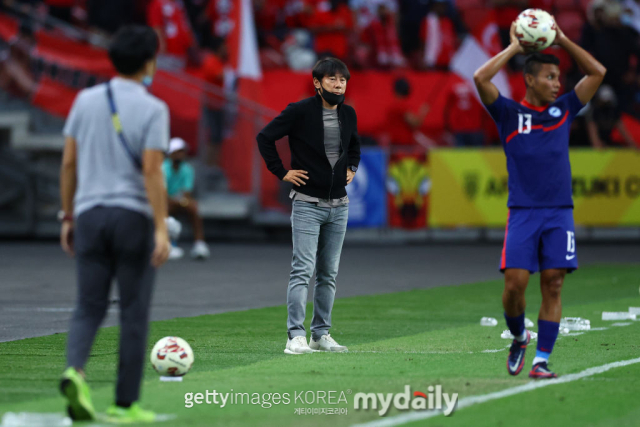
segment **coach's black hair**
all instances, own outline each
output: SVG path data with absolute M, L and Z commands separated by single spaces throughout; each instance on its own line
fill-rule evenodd
M 340 74 L 346 78 L 347 82 L 350 78 L 350 73 L 345 63 L 338 59 L 333 57 L 329 57 L 320 60 L 316 63 L 312 71 L 312 76 L 320 81 L 326 76 L 332 77 Z
M 537 52 L 527 56 L 524 67 L 523 71 L 524 75 L 529 74 L 536 76 L 540 69 L 543 64 L 550 64 L 559 65 L 560 63 L 559 59 L 555 56 L 550 54 L 544 54 Z
M 131 25 L 120 28 L 114 36 L 109 47 L 109 56 L 116 70 L 121 74 L 130 76 L 138 73 L 143 70 L 146 63 L 157 55 L 159 44 L 158 38 L 154 30 L 147 26 L 135 25 Z

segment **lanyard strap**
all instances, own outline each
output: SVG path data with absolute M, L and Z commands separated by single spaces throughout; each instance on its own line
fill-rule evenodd
M 110 82 L 106 82 L 107 91 L 107 95 L 111 112 L 112 123 L 120 141 L 125 150 L 136 167 L 140 170 L 142 170 L 142 166 L 141 162 L 137 156 L 136 156 L 128 143 L 123 131 L 121 121 L 119 115 L 117 111 L 115 102 Z

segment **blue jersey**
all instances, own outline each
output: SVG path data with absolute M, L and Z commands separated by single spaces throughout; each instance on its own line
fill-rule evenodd
M 577 114 L 583 107 L 575 92 L 571 91 L 545 107 L 536 107 L 526 102 L 518 103 L 500 95 L 496 101 L 486 107 L 497 125 L 502 143 L 507 159 L 509 197 L 508 207 L 544 208 L 557 207 L 573 207 L 571 170 L 569 158 L 569 136 L 571 123 Z

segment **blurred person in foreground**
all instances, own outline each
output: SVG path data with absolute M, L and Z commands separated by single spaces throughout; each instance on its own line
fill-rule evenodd
M 559 97 L 560 85 L 559 59 L 551 55 L 534 53 L 525 60 L 524 77 L 527 88 L 525 98 L 519 103 L 502 96 L 491 80 L 515 55 L 527 53 L 516 37 L 514 21 L 510 32 L 511 43 L 506 49 L 489 60 L 474 73 L 474 80 L 482 101 L 496 123 L 507 159 L 509 198 L 508 202 L 509 212 L 500 266 L 505 278 L 505 286 L 502 298 L 506 323 L 514 338 L 508 355 L 507 368 L 510 375 L 519 375 L 524 365 L 526 348 L 532 337 L 525 327 L 525 292 L 531 275 L 539 270 L 542 301 L 539 313 L 537 350 L 529 376 L 534 379 L 557 378 L 556 374 L 549 369 L 548 360 L 557 338 L 562 308 L 560 294 L 566 274 L 578 268 L 573 214 L 572 179 L 569 157 L 569 136 L 571 123 L 579 112 L 594 96 L 605 76 L 606 68 L 586 51 L 566 37 L 556 23 L 557 34 L 554 43 L 567 51 L 586 74 L 571 91 Z
M 165 179 L 168 196 L 168 207 L 169 215 L 174 216 L 185 216 L 189 218 L 194 234 L 194 244 L 191 251 L 191 257 L 195 259 L 206 259 L 211 255 L 208 247 L 204 240 L 204 235 L 203 222 L 198 211 L 198 204 L 193 195 L 195 175 L 194 168 L 186 161 L 187 155 L 187 146 L 185 141 L 180 138 L 172 138 L 170 141 L 168 155 L 164 162 L 162 167 Z M 178 251 L 173 251 L 172 258 L 179 258 L 182 256 L 177 256 Z
M 337 58 L 327 58 L 317 62 L 312 71 L 313 83 L 316 92 L 315 96 L 290 104 L 258 134 L 257 139 L 260 152 L 269 170 L 281 180 L 295 185 L 289 196 L 293 199 L 292 221 L 293 254 L 292 265 L 287 294 L 288 317 L 287 321 L 288 339 L 284 353 L 293 355 L 310 353 L 314 351 L 347 352 L 347 347 L 338 344 L 329 333 L 340 257 L 348 220 L 348 199 L 346 187 L 354 179 L 360 160 L 360 139 L 357 132 L 357 118 L 354 108 L 344 104 L 344 96 L 350 75 L 347 66 Z M 314 311 L 311 326 L 311 341 L 308 345 L 304 325 L 306 310 L 308 287 L 312 274 L 317 267 L 314 291 Z M 289 136 L 289 145 L 291 152 L 291 170 L 286 170 L 276 148 L 276 140 Z
M 166 261 L 169 253 L 169 239 L 165 222 L 167 202 L 162 170 L 164 155 L 168 147 L 169 111 L 166 104 L 148 93 L 145 86 L 150 85 L 156 70 L 158 39 L 152 28 L 140 26 L 123 27 L 114 37 L 109 48 L 109 55 L 118 75 L 107 83 L 83 90 L 75 100 L 64 129 L 66 139 L 61 170 L 61 246 L 68 255 L 76 255 L 78 286 L 77 300 L 70 326 L 67 348 L 67 368 L 63 374 L 60 389 L 68 404 L 67 410 L 73 421 L 94 420 L 96 415 L 85 378 L 84 369 L 98 329 L 107 311 L 112 280 L 117 279 L 120 301 L 120 341 L 118 374 L 115 401 L 106 411 L 108 421 L 120 423 L 154 422 L 155 414 L 140 407 L 138 403 L 146 353 L 150 305 L 156 269 Z

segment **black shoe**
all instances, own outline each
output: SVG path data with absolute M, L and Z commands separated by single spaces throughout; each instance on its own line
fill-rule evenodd
M 509 374 L 514 376 L 519 374 L 523 368 L 525 359 L 525 354 L 526 348 L 529 343 L 531 339 L 530 333 L 527 329 L 526 334 L 526 339 L 524 342 L 520 342 L 514 339 L 510 348 L 508 357 L 507 362 L 507 367 Z

